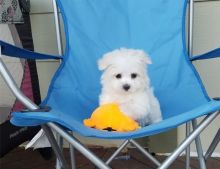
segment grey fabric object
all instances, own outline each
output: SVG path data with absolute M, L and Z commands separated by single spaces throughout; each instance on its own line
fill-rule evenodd
M 23 19 L 22 14 L 18 0 L 0 0 L 0 23 L 18 23 L 23 22 Z

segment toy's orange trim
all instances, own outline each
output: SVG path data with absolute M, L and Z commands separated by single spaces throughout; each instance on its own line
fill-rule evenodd
M 84 125 L 90 127 L 102 130 L 107 128 L 111 128 L 113 130 L 121 132 L 132 131 L 133 131 L 140 128 L 140 127 L 136 121 L 125 115 L 120 110 L 119 106 L 115 103 L 108 103 L 110 104 L 106 104 L 99 107 L 92 113 L 91 118 L 87 119 L 84 120 Z

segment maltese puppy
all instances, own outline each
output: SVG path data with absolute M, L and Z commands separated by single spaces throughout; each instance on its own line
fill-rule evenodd
M 150 85 L 150 80 L 147 73 L 147 65 L 152 63 L 150 59 L 145 52 L 141 50 L 121 48 L 105 54 L 98 62 L 99 70 L 104 71 L 101 78 L 102 89 L 101 93 L 99 97 L 99 101 L 100 105 L 108 103 L 115 103 L 119 104 L 121 111 L 131 118 L 138 122 L 142 126 L 144 126 L 161 121 L 161 114 L 160 107 L 159 103 L 157 99 L 154 95 L 152 87 Z

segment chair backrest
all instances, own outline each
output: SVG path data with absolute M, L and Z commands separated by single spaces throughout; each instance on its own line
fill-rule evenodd
M 141 49 L 147 52 L 151 57 L 153 64 L 149 66 L 149 71 L 151 83 L 160 102 L 164 119 L 177 114 L 182 113 L 208 101 L 209 99 L 202 85 L 198 76 L 188 58 L 185 43 L 185 20 L 187 0 L 57 0 L 64 20 L 67 43 L 66 51 L 63 62 L 55 76 L 51 85 L 48 96 L 45 102 L 50 105 L 65 112 L 75 115 L 80 118 L 86 118 L 98 104 L 98 96 L 100 92 L 100 77 L 101 73 L 98 69 L 97 64 L 97 60 L 105 53 L 121 47 Z

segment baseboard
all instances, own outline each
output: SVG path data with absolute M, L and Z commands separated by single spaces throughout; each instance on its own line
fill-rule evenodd
M 220 157 L 220 153 L 218 152 L 213 152 L 212 156 L 210 157 Z M 193 157 L 198 157 L 197 152 L 190 152 L 190 156 Z M 163 155 L 168 156 L 172 153 L 156 153 L 159 155 Z M 184 156 L 185 154 L 185 152 L 184 152 L 179 156 Z M 204 154 L 206 153 L 205 151 Z

